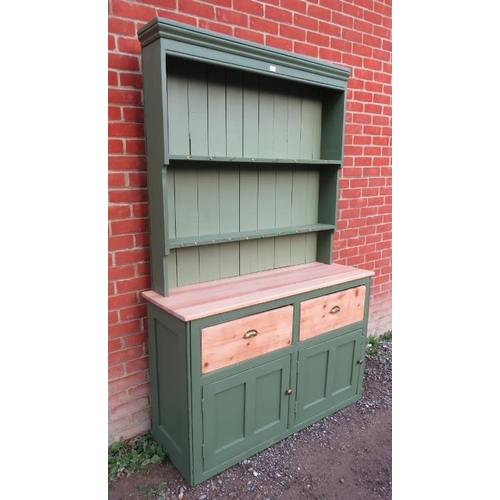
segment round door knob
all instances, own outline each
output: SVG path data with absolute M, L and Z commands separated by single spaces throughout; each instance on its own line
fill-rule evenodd
M 357 364 L 361 365 L 362 363 L 363 365 L 363 359 L 361 359 L 357 361 Z
M 290 389 L 289 389 L 284 393 L 289 396 L 290 395 L 292 394 L 292 390 Z

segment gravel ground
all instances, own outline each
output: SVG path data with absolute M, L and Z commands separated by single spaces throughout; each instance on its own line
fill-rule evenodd
M 359 500 L 392 499 L 392 341 L 384 340 L 380 343 L 378 356 L 366 356 L 363 396 L 359 401 L 289 437 L 197 486 L 190 487 L 167 459 L 161 464 L 152 465 L 132 476 L 120 479 L 109 488 L 108 495 L 109 500 L 215 500 L 236 499 L 240 500 L 311 499 Z

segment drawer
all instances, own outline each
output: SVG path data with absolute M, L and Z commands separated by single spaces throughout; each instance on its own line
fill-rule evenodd
M 300 306 L 300 321 L 299 340 L 303 341 L 316 336 L 348 325 L 363 320 L 366 290 L 366 286 L 359 286 L 354 288 L 349 289 L 322 296 L 302 302 Z
M 252 315 L 201 329 L 201 354 L 202 374 L 235 364 L 290 345 L 292 340 L 293 306 L 289 305 L 269 311 Z

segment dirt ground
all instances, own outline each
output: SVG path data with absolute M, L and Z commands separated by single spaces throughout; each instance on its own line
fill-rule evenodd
M 392 341 L 382 341 L 378 357 L 367 357 L 365 370 L 363 396 L 359 401 L 295 434 L 223 472 L 199 485 L 190 487 L 168 460 L 148 467 L 132 476 L 119 479 L 108 490 L 108 500 L 224 500 L 228 499 L 247 500 L 285 500 L 308 499 L 359 500 L 392 499 Z

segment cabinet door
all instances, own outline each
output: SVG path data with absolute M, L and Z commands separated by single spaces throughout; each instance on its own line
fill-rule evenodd
M 204 470 L 207 471 L 214 467 L 231 465 L 239 455 L 257 447 L 287 429 L 289 398 L 285 393 L 289 389 L 291 356 L 284 357 L 209 384 L 203 388 L 203 410 Z
M 299 352 L 298 363 L 297 399 L 296 424 L 311 423 L 315 420 L 335 411 L 358 399 L 361 395 L 361 384 L 364 340 L 363 330 L 360 329 L 330 340 L 312 345 Z

